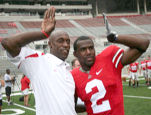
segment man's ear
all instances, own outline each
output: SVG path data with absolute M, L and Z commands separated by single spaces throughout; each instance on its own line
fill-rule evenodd
M 48 43 L 50 48 L 52 48 L 52 43 L 49 39 Z

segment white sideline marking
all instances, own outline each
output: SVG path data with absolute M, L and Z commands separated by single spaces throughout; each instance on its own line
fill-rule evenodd
M 124 84 L 121 85 L 125 86 L 129 86 L 129 84 L 122 83 Z M 139 84 L 139 86 L 147 86 L 144 84 Z
M 142 31 L 140 32 L 146 33 L 150 35 L 151 35 L 151 33 L 139 27 L 131 22 L 124 18 L 121 18 L 122 21 L 128 24 L 136 29 Z
M 14 93 L 15 92 L 11 93 L 11 96 L 15 96 L 22 95 L 24 94 L 22 92 Z M 31 92 L 33 91 L 29 91 L 29 94 L 33 93 Z M 5 93 L 4 95 L 3 93 L 3 97 L 6 97 Z
M 21 105 L 18 104 L 13 102 L 13 106 L 14 105 L 27 109 L 32 111 L 36 111 L 36 110 L 25 106 Z M 21 92 L 20 92 L 16 93 L 12 93 L 11 96 L 23 95 L 22 94 Z M 3 93 L 3 97 L 6 97 L 5 93 L 4 95 Z M 5 100 L 2 100 L 7 103 L 9 103 Z M 32 93 L 30 90 L 29 94 Z
M 148 87 L 148 89 L 151 89 L 151 87 Z
M 125 97 L 136 98 L 147 99 L 151 99 L 151 97 L 138 96 L 125 95 L 123 96 Z
M 25 106 L 21 105 L 18 104 L 13 102 L 13 105 L 15 105 L 23 108 L 26 109 L 33 111 L 37 111 L 36 110 Z M 2 101 L 7 103 L 9 103 L 5 100 Z
M 3 109 L 2 112 L 8 111 L 12 111 L 16 113 L 12 113 L 8 114 L 8 112 L 7 115 L 20 115 L 24 113 L 25 113 L 25 111 L 20 109 Z M 6 115 L 7 114 L 2 114 L 2 115 Z

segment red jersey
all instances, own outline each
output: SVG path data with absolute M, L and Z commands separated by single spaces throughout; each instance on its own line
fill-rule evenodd
M 135 73 L 136 71 L 137 73 L 138 68 L 138 64 L 140 63 L 135 62 L 130 64 L 130 70 L 129 68 L 130 71 Z
M 75 82 L 76 88 L 76 92 L 77 96 L 81 98 L 82 101 L 84 101 L 88 115 L 124 115 L 123 95 L 122 81 L 121 78 L 121 70 L 123 66 L 122 66 L 121 62 L 121 58 L 123 54 L 123 50 L 116 46 L 112 45 L 110 46 L 104 50 L 98 55 L 96 57 L 94 65 L 92 66 L 89 73 L 82 72 L 79 68 L 73 69 L 72 72 L 73 77 Z
M 147 68 L 147 69 L 151 69 L 151 60 L 146 60 Z
M 27 88 L 31 88 L 29 87 L 30 81 L 26 76 L 22 78 L 21 81 L 21 89 L 22 91 L 26 89 Z
M 144 70 L 146 70 L 146 60 L 142 60 L 144 61 L 141 61 L 141 68 Z

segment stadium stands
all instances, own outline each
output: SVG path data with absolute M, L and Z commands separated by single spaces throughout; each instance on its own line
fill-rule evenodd
M 103 18 L 101 17 L 96 17 L 96 18 L 76 19 L 69 19 L 57 20 L 56 25 L 56 29 L 60 29 L 65 31 L 68 32 L 71 38 L 71 45 L 78 36 L 87 35 L 94 39 L 94 41 L 96 45 L 96 49 L 97 53 L 99 52 L 109 45 L 110 45 L 107 41 L 105 37 L 106 35 L 106 31 L 104 25 Z M 132 16 L 108 16 L 109 22 L 112 26 L 112 30 L 118 32 L 118 34 L 122 34 L 125 35 L 129 34 L 133 36 L 141 36 L 142 38 L 146 37 L 150 39 L 151 33 L 151 25 L 150 18 L 151 20 L 151 15 L 143 15 L 145 16 L 139 15 L 134 15 Z M 0 21 L 0 34 L 1 38 L 6 37 L 6 36 L 16 34 L 23 31 L 27 31 L 40 30 L 41 22 L 42 21 L 25 21 L 19 20 L 21 21 L 8 22 L 10 21 Z M 0 63 L 4 66 L 1 68 L 0 69 L 3 70 L 9 66 L 13 68 L 13 67 L 10 63 L 4 62 L 7 61 L 6 54 L 1 52 L 0 55 L 3 61 L 1 62 Z M 40 46 L 42 48 L 48 42 L 42 41 L 34 44 L 36 45 L 42 45 L 42 47 Z M 70 52 L 68 61 L 72 59 L 73 57 L 72 52 L 73 50 L 71 46 L 71 52 Z M 150 47 L 145 55 L 147 55 L 150 53 L 150 49 L 151 49 Z M 123 21 L 122 19 L 125 19 L 126 21 L 131 23 L 132 25 Z M 44 51 L 44 49 L 40 49 L 40 50 Z M 47 52 L 49 49 L 48 47 Z
M 50 4 L 44 5 L 39 4 L 31 5 L 21 5 L 11 4 L 13 5 L 7 4 L 0 4 L 0 11 L 6 12 L 7 14 L 12 15 L 37 15 L 37 14 L 41 16 L 42 14 L 43 16 L 44 11 L 50 7 Z M 56 13 L 59 13 L 69 15 L 89 15 L 91 10 L 92 10 L 92 6 L 91 4 L 85 5 L 67 5 L 63 4 L 61 5 L 53 5 L 56 9 Z M 16 12 L 21 12 L 19 13 Z
M 15 23 L 11 22 L 0 22 L 0 29 L 5 29 L 12 28 L 16 28 L 16 27 Z

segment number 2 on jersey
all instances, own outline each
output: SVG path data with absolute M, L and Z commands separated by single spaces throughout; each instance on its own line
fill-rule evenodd
M 103 103 L 99 105 L 97 105 L 97 101 L 104 98 L 105 94 L 106 94 L 106 90 L 104 86 L 102 81 L 97 79 L 95 79 L 91 81 L 87 83 L 87 84 L 85 89 L 87 94 L 91 92 L 92 90 L 92 88 L 97 87 L 98 91 L 99 92 L 97 92 L 91 96 L 91 100 L 90 100 L 92 104 L 91 106 L 93 111 L 93 113 L 99 113 L 104 112 L 110 110 L 111 110 L 111 109 L 110 105 L 109 100 L 105 100 L 101 102 Z

